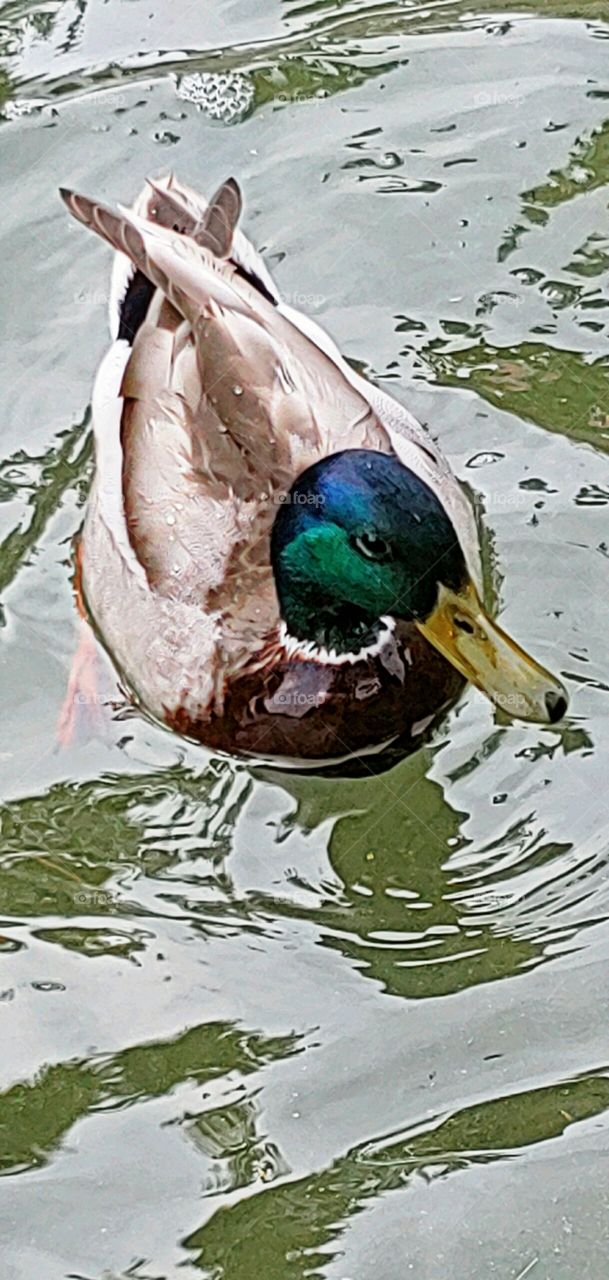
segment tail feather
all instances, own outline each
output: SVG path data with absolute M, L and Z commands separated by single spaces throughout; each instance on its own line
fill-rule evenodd
M 149 216 L 159 225 L 193 238 L 203 222 L 205 210 L 198 209 L 185 193 L 172 189 L 166 180 L 162 186 L 160 182 L 147 177 L 146 184 L 154 194 L 155 200 L 149 204 Z
M 160 264 L 174 280 L 177 273 L 172 269 L 179 256 L 182 269 L 178 272 L 182 286 L 184 261 L 190 253 L 190 277 L 188 293 L 204 305 L 201 272 L 196 293 L 192 293 L 195 259 L 200 251 L 199 268 L 204 264 L 208 287 L 214 296 L 224 293 L 224 300 L 230 305 L 240 305 L 234 293 L 230 300 L 218 284 L 225 263 L 236 263 L 239 273 L 274 307 L 279 303 L 279 294 L 261 256 L 255 250 L 238 225 L 242 207 L 241 191 L 235 179 L 230 178 L 222 184 L 210 202 L 172 175 L 149 180 L 132 208 L 118 214 L 100 203 L 66 190 L 60 192 L 72 215 L 98 234 L 117 250 L 113 268 L 110 310 L 110 328 L 114 338 L 120 333 L 122 308 L 131 277 L 125 259 L 130 260 L 151 283 L 167 292 L 165 276 L 158 273 Z M 181 313 L 190 318 L 192 308 L 182 308 L 176 300 L 172 299 Z M 211 283 L 209 267 L 217 279 Z M 173 253 L 166 252 L 173 244 Z
M 240 310 L 243 305 L 227 279 L 213 267 L 215 256 L 208 245 L 198 244 L 191 236 L 183 235 L 119 206 L 118 213 L 98 201 L 61 188 L 61 195 L 69 210 L 76 219 L 99 235 L 116 250 L 126 255 L 154 286 L 161 290 L 184 318 L 196 325 L 201 314 L 215 303 Z M 230 191 L 220 204 L 219 218 L 229 218 L 226 207 L 235 212 L 235 194 Z M 214 236 L 218 244 L 222 226 Z
M 147 257 L 143 237 L 127 215 L 115 213 L 112 209 L 100 202 L 92 200 L 87 197 L 64 188 L 60 188 L 60 195 L 72 215 L 80 222 L 95 232 L 115 249 L 127 255 L 139 269 L 148 275 L 146 267 Z
M 230 178 L 221 185 L 202 215 L 189 201 L 183 193 L 164 187 L 149 179 L 148 184 L 158 200 L 152 211 L 154 219 L 158 224 L 170 228 L 193 239 L 200 247 L 210 250 L 216 257 L 227 258 L 231 252 L 234 234 L 242 211 L 242 199 L 240 189 L 235 179 Z
M 204 239 L 198 239 L 198 243 L 210 248 L 218 257 L 228 257 L 231 251 L 233 238 L 242 211 L 242 201 L 240 189 L 235 180 L 230 177 L 218 190 L 212 199 L 206 212 L 203 229 L 201 234 Z

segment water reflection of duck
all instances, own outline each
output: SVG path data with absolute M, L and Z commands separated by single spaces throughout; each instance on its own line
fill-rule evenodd
M 242 198 L 234 180 L 224 183 L 209 205 L 195 192 L 169 178 L 147 187 L 131 211 L 114 212 L 81 196 L 63 192 L 69 210 L 117 249 L 112 292 L 113 343 L 99 371 L 93 399 L 97 467 L 79 554 L 85 606 L 127 683 L 151 714 L 186 736 L 228 751 L 322 763 L 380 749 L 400 736 L 409 745 L 458 695 L 466 678 L 482 688 L 511 714 L 548 724 L 560 718 L 568 705 L 562 685 L 507 638 L 480 604 L 480 562 L 477 531 L 469 503 L 438 448 L 406 410 L 351 369 L 319 326 L 283 303 L 260 257 L 238 229 Z
M 430 752 L 422 749 L 383 776 L 368 780 L 363 794 L 361 781 L 351 778 L 334 781 L 292 773 L 281 776 L 281 787 L 294 801 L 294 809 L 281 821 L 278 833 L 287 865 L 296 869 L 287 879 L 306 894 L 298 909 L 319 929 L 319 944 L 342 954 L 361 976 L 377 982 L 388 994 L 414 1000 L 438 997 L 494 981 L 542 961 L 543 944 L 533 929 L 519 933 L 509 928 L 502 897 L 493 905 L 487 895 L 486 910 L 476 909 L 471 892 L 477 883 L 472 858 L 467 883 L 461 881 L 452 856 L 469 843 L 461 832 L 468 815 L 453 808 L 440 784 L 429 777 Z M 268 910 L 286 912 L 272 887 L 281 871 L 278 853 L 272 860 L 273 871 L 264 900 Z M 331 874 L 320 881 L 318 847 L 323 841 Z M 277 782 L 276 770 L 259 770 L 260 779 Z

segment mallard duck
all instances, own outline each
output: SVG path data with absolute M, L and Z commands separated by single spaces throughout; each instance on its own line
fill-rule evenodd
M 79 547 L 80 587 L 88 616 L 134 698 L 151 716 L 188 738 L 231 753 L 318 765 L 383 750 L 395 740 L 412 747 L 471 681 L 512 716 L 545 724 L 557 722 L 568 708 L 563 685 L 512 641 L 483 608 L 478 531 L 470 503 L 438 447 L 406 409 L 351 368 L 318 324 L 284 304 L 263 261 L 238 227 L 243 201 L 236 181 L 226 181 L 209 202 L 173 177 L 150 182 L 129 211 L 62 190 L 69 211 L 116 250 L 111 291 L 112 344 L 101 365 L 94 388 L 95 473 Z

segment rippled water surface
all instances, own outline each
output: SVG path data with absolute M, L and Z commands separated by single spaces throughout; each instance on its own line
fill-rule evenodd
M 1 846 L 0 893 L 0 1273 L 4 1280 L 305 1280 L 490 1280 L 606 1280 L 609 1239 L 608 608 L 609 554 L 609 4 L 539 0 L 507 12 L 504 3 L 371 3 L 343 0 L 11 0 L 0 5 L 0 135 L 3 364 L 0 480 Z M 171 168 L 207 192 L 231 172 L 244 184 L 247 224 L 287 297 L 326 325 L 349 356 L 427 421 L 476 497 L 486 529 L 485 557 L 507 627 L 567 680 L 573 700 L 568 722 L 555 730 L 505 724 L 470 690 L 425 749 L 382 776 L 340 781 L 251 769 L 192 749 L 128 711 L 109 669 L 90 737 L 58 750 L 55 733 L 77 634 L 69 564 L 90 476 L 89 402 L 92 374 L 106 344 L 107 250 L 69 223 L 55 192 L 60 182 L 109 199 L 132 199 L 145 174 Z

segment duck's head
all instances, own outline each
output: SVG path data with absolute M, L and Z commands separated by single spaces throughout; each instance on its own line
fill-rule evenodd
M 553 724 L 565 714 L 569 700 L 561 683 L 527 654 L 487 616 L 469 574 L 463 550 L 446 511 L 430 487 L 393 456 L 362 448 L 333 454 L 300 475 L 278 510 L 272 533 L 272 562 L 282 615 L 290 636 L 346 655 L 375 642 L 387 617 L 414 623 L 426 639 L 469 680 L 514 718 Z

